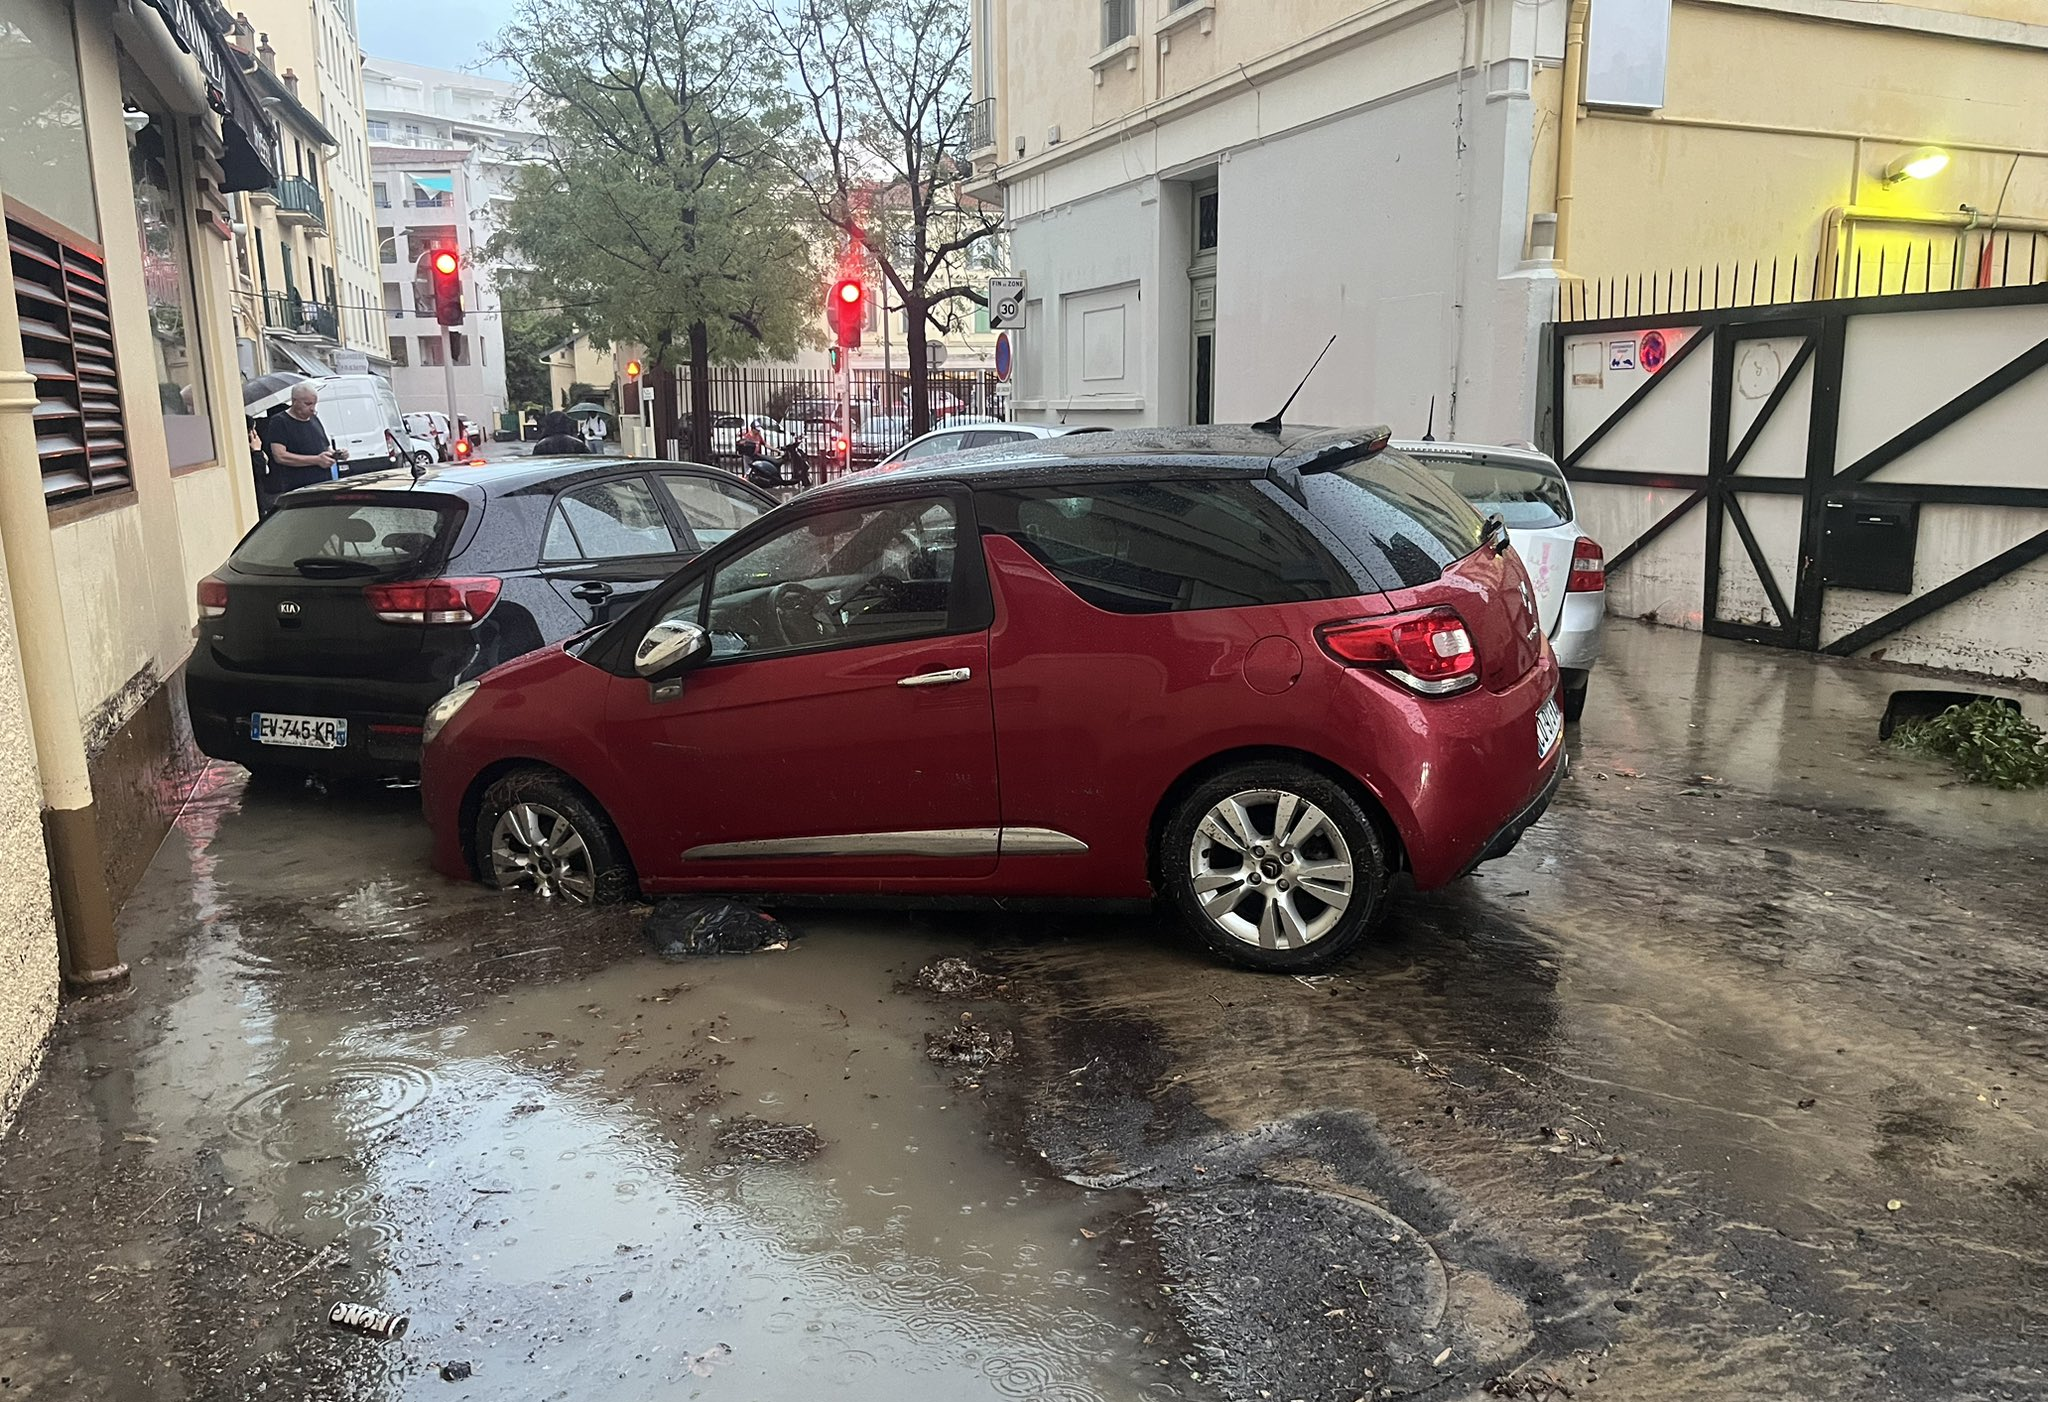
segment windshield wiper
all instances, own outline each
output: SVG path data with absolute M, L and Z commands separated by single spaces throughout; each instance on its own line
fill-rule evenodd
M 309 575 L 317 571 L 346 576 L 372 575 L 380 572 L 379 567 L 369 562 L 338 557 L 316 556 L 297 559 L 293 563 L 293 568 L 303 575 Z

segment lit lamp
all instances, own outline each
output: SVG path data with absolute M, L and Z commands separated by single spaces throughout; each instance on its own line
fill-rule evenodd
M 1922 147 L 1896 158 L 1885 169 L 1885 184 L 1889 186 L 1910 180 L 1926 180 L 1938 174 L 1948 166 L 1951 158 L 1947 152 L 1936 147 Z

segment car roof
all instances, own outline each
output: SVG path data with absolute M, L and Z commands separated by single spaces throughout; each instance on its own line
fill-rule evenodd
M 1399 440 L 1389 445 L 1420 460 L 1447 460 L 1526 467 L 1555 474 L 1561 470 L 1549 455 L 1531 447 L 1423 440 Z
M 971 483 L 1018 484 L 1035 479 L 1071 480 L 1076 471 L 1117 470 L 1119 476 L 1184 477 L 1257 477 L 1277 468 L 1298 467 L 1335 455 L 1356 459 L 1371 456 L 1370 444 L 1386 441 L 1385 427 L 1330 428 L 1289 426 L 1276 431 L 1252 425 L 1211 425 L 1192 427 L 1162 427 L 1064 433 L 905 462 L 852 475 L 814 490 L 813 497 L 847 488 L 913 481 L 962 481 Z
M 502 496 L 544 485 L 552 489 L 634 468 L 657 468 L 712 473 L 739 480 L 735 474 L 701 464 L 663 460 L 622 458 L 584 454 L 565 454 L 432 467 L 416 479 L 407 470 L 396 470 L 314 484 L 300 491 L 398 490 L 472 496 L 479 491 L 488 497 Z

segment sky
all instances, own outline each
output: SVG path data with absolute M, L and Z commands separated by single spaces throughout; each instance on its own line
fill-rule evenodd
M 500 77 L 513 76 L 500 67 L 477 68 L 481 46 L 510 21 L 516 0 L 357 0 L 361 45 L 368 55 L 442 68 L 483 72 Z

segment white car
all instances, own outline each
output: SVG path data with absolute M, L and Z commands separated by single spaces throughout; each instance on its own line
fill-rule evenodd
M 1601 653 L 1601 633 L 1605 612 L 1605 562 L 1603 548 L 1579 527 L 1570 486 L 1555 461 L 1535 448 L 1408 440 L 1391 445 L 1429 468 L 1483 514 L 1500 516 L 1535 588 L 1537 611 L 1549 635 L 1563 675 L 1563 707 L 1567 719 L 1577 721 L 1584 711 L 1592 668 Z
M 992 420 L 988 422 L 962 426 L 955 421 L 912 440 L 876 464 L 881 469 L 903 462 L 1001 444 L 1056 437 L 1078 432 L 1103 431 L 1084 427 L 1034 423 L 1009 423 Z
M 714 455 L 736 456 L 738 452 L 738 439 L 745 428 L 752 425 L 763 441 L 765 452 L 772 457 L 801 435 L 792 427 L 768 415 L 757 414 L 748 416 L 720 415 L 713 420 L 712 449 Z

